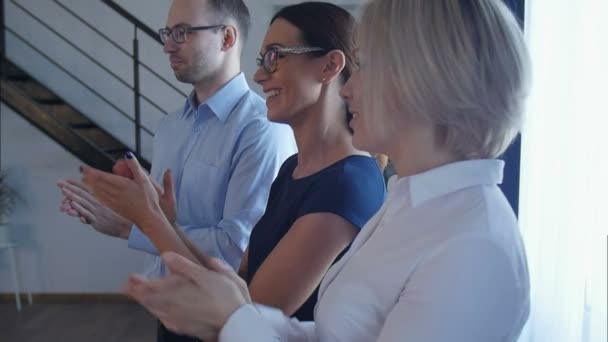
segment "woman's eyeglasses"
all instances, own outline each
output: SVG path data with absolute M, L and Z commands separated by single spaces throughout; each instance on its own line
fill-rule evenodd
M 278 63 L 278 59 L 286 55 L 296 55 L 309 53 L 316 52 L 321 52 L 326 50 L 318 47 L 288 47 L 272 46 L 265 51 L 262 56 L 256 59 L 256 63 L 258 67 L 262 67 L 267 73 L 274 73 L 277 69 Z

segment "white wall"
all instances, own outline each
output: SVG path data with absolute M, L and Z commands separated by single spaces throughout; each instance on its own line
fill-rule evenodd
M 66 177 L 79 177 L 78 168 L 80 161 L 2 103 L 0 123 L 0 164 L 3 170 L 9 170 L 11 183 L 24 198 L 26 205 L 21 205 L 11 220 L 14 225 L 14 235 L 22 246 L 18 250 L 17 255 L 24 287 L 38 293 L 59 293 L 63 292 L 80 293 L 106 293 L 117 292 L 125 282 L 128 273 L 141 270 L 144 254 L 127 249 L 126 241 L 105 237 L 59 211 L 61 195 L 55 184 L 56 180 Z M 12 281 L 7 252 L 0 249 L 0 293 L 13 292 Z
M 0 163 L 2 169 L 8 168 L 15 183 L 27 199 L 28 206 L 20 209 L 14 218 L 23 246 L 18 253 L 25 287 L 35 292 L 53 293 L 70 292 L 81 293 L 92 292 L 101 293 L 118 291 L 129 273 L 140 269 L 143 254 L 128 250 L 125 242 L 105 237 L 58 212 L 61 196 L 55 185 L 56 180 L 69 176 L 78 177 L 77 169 L 80 161 L 2 104 Z M 8 56 L 38 79 L 126 143 L 133 147 L 133 126 L 129 121 L 20 41 L 8 32 L 6 39 Z M 117 106 L 132 116 L 132 95 L 127 87 L 114 80 L 60 39 L 26 15 L 10 1 L 6 0 L 6 25 L 25 37 L 39 49 L 57 59 L 62 66 L 88 82 L 95 90 L 114 100 Z M 19 4 L 38 16 L 88 53 L 98 57 L 103 65 L 124 78 L 127 84 L 133 85 L 131 60 L 67 13 L 51 0 L 17 0 Z M 125 50 L 132 51 L 133 27 L 98 0 L 58 0 L 89 21 L 96 28 L 113 39 Z M 243 57 L 243 69 L 252 87 L 260 90 L 251 80 L 255 68 L 255 60 L 272 14 L 282 5 L 300 2 L 292 0 L 245 0 L 251 12 L 252 26 Z M 116 0 L 124 7 L 154 29 L 165 26 L 169 0 Z M 166 58 L 159 44 L 140 33 L 140 52 L 144 62 L 186 92 L 190 87 L 174 80 Z M 184 103 L 181 97 L 142 70 L 142 90 L 168 111 Z M 0 251 L 0 292 L 12 292 L 12 283 L 5 253 Z M 151 129 L 162 115 L 143 101 L 142 106 L 143 120 Z M 354 8 L 360 0 L 335 0 L 331 2 Z M 150 156 L 150 138 L 144 135 L 144 155 Z

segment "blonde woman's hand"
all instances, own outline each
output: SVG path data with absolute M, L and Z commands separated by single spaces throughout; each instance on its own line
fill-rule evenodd
M 175 253 L 166 253 L 162 255 L 164 262 L 171 271 L 171 275 L 159 280 L 150 280 L 137 275 L 130 276 L 126 292 L 162 321 L 167 328 L 178 333 L 198 337 L 206 341 L 216 339 L 221 329 L 231 315 L 240 307 L 251 302 L 246 283 L 228 266 L 218 259 L 208 258 L 203 262 L 203 266 L 194 263 Z

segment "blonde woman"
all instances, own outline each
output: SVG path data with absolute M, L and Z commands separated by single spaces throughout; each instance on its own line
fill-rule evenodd
M 329 270 L 321 284 L 314 322 L 302 323 L 284 316 L 280 311 L 251 303 L 245 284 L 231 271 L 215 259 L 205 260 L 203 267 L 173 253 L 164 254 L 164 259 L 173 274 L 164 280 L 152 281 L 138 277 L 130 277 L 128 293 L 173 329 L 208 339 L 219 338 L 221 342 L 252 341 L 392 341 L 424 342 L 447 341 L 516 341 L 529 313 L 529 282 L 526 259 L 515 216 L 497 185 L 501 181 L 503 162 L 496 159 L 507 147 L 518 132 L 522 119 L 522 105 L 527 91 L 528 57 L 522 34 L 514 17 L 500 0 L 375 0 L 368 4 L 363 15 L 358 38 L 360 70 L 355 72 L 342 91 L 352 113 L 353 144 L 360 149 L 388 155 L 398 174 L 390 180 L 387 200 L 379 211 L 364 227 L 345 256 Z

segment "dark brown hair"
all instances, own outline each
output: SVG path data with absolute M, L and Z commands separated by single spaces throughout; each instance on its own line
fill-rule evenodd
M 284 19 L 299 29 L 303 42 L 309 46 L 321 48 L 325 50 L 314 54 L 320 56 L 332 50 L 339 50 L 343 52 L 345 56 L 345 66 L 341 73 L 342 81 L 345 82 L 349 79 L 353 71 L 355 65 L 354 46 L 354 41 L 355 19 L 349 12 L 342 8 L 333 4 L 322 2 L 304 2 L 299 4 L 287 6 L 278 11 L 271 20 L 271 24 L 278 18 Z M 347 111 L 347 122 L 351 120 L 352 114 Z

